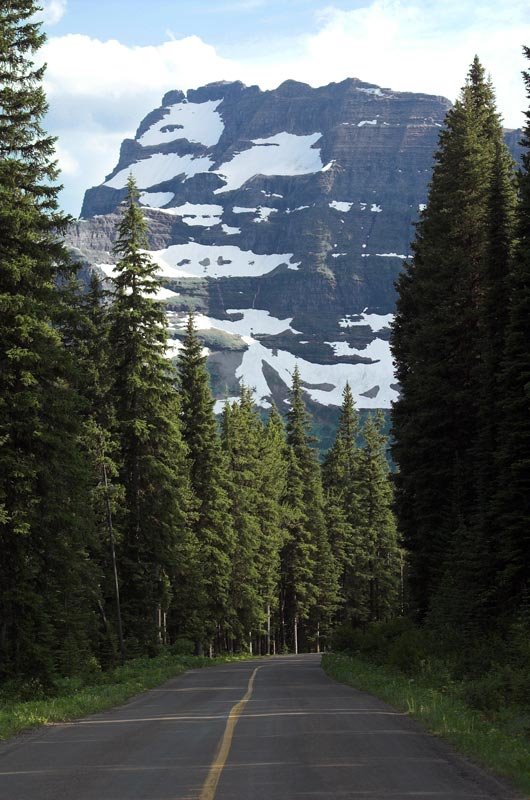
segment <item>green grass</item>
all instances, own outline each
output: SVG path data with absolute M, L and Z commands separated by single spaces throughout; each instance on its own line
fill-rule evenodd
M 526 737 L 515 733 L 508 719 L 499 718 L 494 721 L 466 705 L 458 693 L 458 687 L 436 688 L 430 685 L 426 677 L 409 678 L 402 673 L 358 658 L 337 654 L 325 654 L 322 663 L 326 673 L 336 680 L 375 695 L 421 722 L 428 730 L 450 742 L 457 750 L 473 758 L 499 775 L 507 777 L 524 793 L 530 795 L 530 740 Z
M 54 696 L 22 701 L 3 697 L 0 703 L 0 741 L 34 727 L 48 723 L 68 721 L 121 704 L 134 695 L 154 687 L 192 668 L 205 667 L 237 660 L 241 660 L 241 656 L 214 658 L 174 655 L 163 655 L 153 658 L 140 658 L 129 661 L 123 666 L 108 672 L 97 673 L 85 678 L 68 678 L 59 681 Z

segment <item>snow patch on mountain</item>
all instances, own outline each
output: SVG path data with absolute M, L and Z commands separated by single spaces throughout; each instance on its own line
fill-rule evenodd
M 379 87 L 365 88 L 357 87 L 357 91 L 364 93 L 369 94 L 376 96 L 383 96 L 383 93 Z
M 160 208 L 173 200 L 175 196 L 173 192 L 142 192 L 140 196 L 140 203 L 144 206 L 152 208 Z
M 152 125 L 138 140 L 143 146 L 153 146 L 181 139 L 186 139 L 191 142 L 199 143 L 211 147 L 218 143 L 224 129 L 222 118 L 216 110 L 223 100 L 196 103 L 185 101 L 168 107 L 162 119 Z
M 288 214 L 294 213 L 312 207 L 308 205 L 303 205 L 297 207 L 293 209 L 286 209 L 285 213 Z
M 267 221 L 272 213 L 279 211 L 275 208 L 262 206 L 258 210 L 258 215 L 254 222 L 260 223 Z
M 310 362 L 281 349 L 271 350 L 249 336 L 245 340 L 248 344 L 240 366 L 236 371 L 236 375 L 244 384 L 252 389 L 256 403 L 264 407 L 269 405 L 270 390 L 263 372 L 263 363 L 267 364 L 275 370 L 287 386 L 291 385 L 293 372 L 298 366 L 302 382 L 311 386 L 327 385 L 331 388 L 311 388 L 307 387 L 303 390 L 316 402 L 326 405 L 341 406 L 344 386 L 349 382 L 358 405 L 363 408 L 378 408 L 390 405 L 393 400 L 397 399 L 397 392 L 390 387 L 392 380 L 392 361 L 388 343 L 383 343 L 386 347 L 374 347 L 372 352 L 378 356 L 377 362 L 372 364 L 347 364 L 343 363 L 322 365 Z M 363 394 L 373 388 L 375 383 L 381 386 L 376 398 L 361 397 Z M 371 357 L 366 351 L 359 351 L 364 355 Z
M 285 132 L 281 132 L 271 137 L 252 140 L 253 147 L 235 154 L 231 161 L 225 162 L 215 172 L 225 179 L 225 185 L 215 190 L 215 194 L 237 189 L 244 185 L 248 180 L 257 175 L 276 176 L 290 176 L 316 173 L 322 170 L 323 166 L 319 149 L 314 147 L 315 143 L 321 139 L 323 135 L 319 132 L 308 135 L 297 135 Z
M 114 176 L 103 184 L 109 188 L 122 189 L 126 187 L 129 175 L 134 175 L 138 188 L 145 189 L 166 181 L 183 174 L 185 180 L 197 174 L 208 171 L 214 163 L 208 156 L 194 157 L 190 154 L 180 155 L 173 153 L 166 154 L 156 153 L 147 158 L 140 160 L 121 170 Z
M 388 342 L 376 338 L 364 349 L 355 350 L 343 342 L 330 344 L 337 347 L 337 355 L 360 355 L 376 362 L 371 364 L 315 364 L 281 349 L 271 350 L 254 337 L 261 335 L 275 335 L 288 331 L 299 334 L 292 326 L 292 318 L 280 320 L 270 315 L 268 311 L 257 309 L 228 309 L 226 314 L 242 316 L 236 320 L 220 320 L 200 314 L 195 316 L 195 323 L 198 330 L 219 330 L 241 337 L 247 346 L 240 365 L 236 371 L 236 377 L 246 386 L 252 390 L 256 403 L 265 408 L 270 406 L 270 390 L 263 371 L 264 362 L 273 368 L 286 385 L 290 385 L 295 367 L 299 369 L 303 383 L 313 386 L 326 385 L 331 388 L 307 388 L 303 389 L 314 401 L 330 405 L 341 406 L 342 395 L 346 382 L 350 383 L 359 406 L 363 408 L 378 408 L 388 405 L 397 398 L 397 392 L 389 386 L 393 381 L 392 359 Z M 220 413 L 225 401 L 232 402 L 237 397 L 230 397 L 216 402 L 216 413 Z M 376 384 L 380 389 L 374 397 L 367 397 L 363 394 L 372 390 Z M 186 321 L 182 319 L 176 326 L 182 330 Z M 371 319 L 378 315 L 367 315 Z
M 356 326 L 364 326 L 369 325 L 371 329 L 374 333 L 391 326 L 394 319 L 394 314 L 378 315 L 380 314 L 366 314 L 366 309 L 361 315 L 347 315 L 340 320 L 339 321 L 339 326 L 343 328 L 348 328 Z M 358 316 L 360 319 L 353 320 L 351 316 Z
M 346 213 L 350 211 L 351 207 L 355 204 L 348 202 L 338 201 L 334 200 L 329 203 L 329 207 L 335 210 Z
M 294 254 L 257 254 L 251 251 L 245 251 L 235 246 L 229 245 L 206 245 L 191 241 L 184 244 L 172 245 L 166 249 L 149 252 L 152 258 L 158 266 L 158 274 L 162 277 L 208 277 L 212 278 L 231 277 L 254 277 L 269 273 L 282 264 L 286 264 L 289 269 L 298 269 L 299 263 L 291 263 Z
M 289 331 L 295 334 L 300 333 L 291 326 L 293 318 L 279 319 L 272 316 L 267 310 L 257 309 L 227 309 L 226 314 L 241 316 L 241 318 L 232 320 L 228 319 L 220 320 L 201 314 L 197 314 L 194 319 L 197 330 L 216 329 L 246 338 L 256 335 L 274 335 Z M 182 321 L 179 327 L 185 327 L 186 322 Z
M 179 206 L 164 210 L 174 215 L 182 217 L 182 221 L 189 226 L 196 226 L 211 227 L 219 224 L 223 213 L 223 207 L 215 204 L 196 204 L 188 202 Z

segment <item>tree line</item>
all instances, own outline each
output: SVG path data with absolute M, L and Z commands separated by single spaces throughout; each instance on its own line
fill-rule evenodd
M 226 403 L 220 424 L 216 418 L 203 349 L 190 314 L 176 366 L 166 356 L 168 330 L 164 307 L 154 298 L 160 287 L 155 266 L 146 252 L 146 228 L 133 179 L 129 183 L 115 243 L 116 270 L 110 287 L 93 274 L 89 287 L 79 287 L 77 272 L 62 243 L 69 219 L 59 211 L 54 141 L 41 127 L 47 106 L 42 86 L 43 68 L 34 68 L 33 55 L 43 43 L 32 0 L 9 0 L 0 12 L 0 677 L 34 679 L 46 685 L 58 674 L 72 674 L 91 665 L 105 668 L 127 657 L 155 653 L 161 648 L 181 641 L 210 652 L 249 650 L 260 653 L 317 649 L 328 644 L 333 625 L 345 619 L 361 623 L 394 615 L 401 604 L 401 556 L 392 509 L 393 496 L 380 417 L 369 417 L 361 431 L 350 388 L 346 387 L 337 438 L 321 466 L 314 448 L 300 374 L 294 371 L 286 419 L 273 406 L 265 421 L 253 404 L 250 386 L 242 388 L 239 402 Z
M 505 143 L 492 85 L 476 57 L 458 100 L 449 112 L 439 142 L 427 206 L 417 227 L 412 257 L 399 279 L 397 314 L 392 344 L 402 394 L 393 411 L 397 476 L 397 507 L 400 530 L 409 553 L 410 607 L 416 617 L 463 648 L 493 630 L 507 631 L 514 624 L 529 624 L 530 604 L 530 112 L 526 112 L 521 170 L 516 170 Z M 530 98 L 530 70 L 522 74 Z

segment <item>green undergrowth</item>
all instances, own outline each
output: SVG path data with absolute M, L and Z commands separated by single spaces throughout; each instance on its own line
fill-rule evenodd
M 48 723 L 68 721 L 118 705 L 135 695 L 156 686 L 188 670 L 240 660 L 249 656 L 229 656 L 213 658 L 184 655 L 164 654 L 151 658 L 139 658 L 128 661 L 123 665 L 107 672 L 97 671 L 85 676 L 59 679 L 54 686 L 53 694 L 46 694 L 37 686 L 33 688 L 27 684 L 24 692 L 13 693 L 9 687 L 0 688 L 0 741 L 34 727 Z
M 506 709 L 494 715 L 489 715 L 470 707 L 463 698 L 466 691 L 465 684 L 445 679 L 441 676 L 415 674 L 414 678 L 388 665 L 377 664 L 355 655 L 325 654 L 322 664 L 327 674 L 338 681 L 375 695 L 421 722 L 429 731 L 451 743 L 457 750 L 473 758 L 499 775 L 507 777 L 526 795 L 530 796 L 530 738 L 527 734 L 524 723 L 518 727 L 518 713 L 516 709 Z

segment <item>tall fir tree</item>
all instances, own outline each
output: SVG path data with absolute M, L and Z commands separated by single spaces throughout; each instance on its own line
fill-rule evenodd
M 495 549 L 497 573 L 495 597 L 495 612 L 500 618 L 524 611 L 527 616 L 530 605 L 530 350 L 528 344 L 530 340 L 530 108 L 526 113 L 522 141 L 523 148 L 522 169 L 519 175 L 519 199 L 516 218 L 516 242 L 512 271 L 509 282 L 507 323 L 499 389 L 502 415 L 497 446 L 498 483 L 492 506 L 492 535 L 497 544 Z M 530 101 L 530 68 L 523 73 L 528 100 Z M 530 47 L 524 47 L 525 58 L 530 59 Z
M 189 518 L 191 503 L 186 449 L 180 432 L 176 374 L 165 354 L 167 343 L 167 322 L 163 306 L 152 297 L 161 288 L 156 276 L 157 268 L 146 252 L 146 224 L 138 204 L 139 193 L 131 176 L 115 247 L 118 260 L 115 268 L 113 301 L 110 313 L 109 343 L 113 370 L 112 396 L 115 409 L 117 434 L 120 448 L 120 481 L 124 488 L 124 513 L 121 523 L 122 535 L 119 557 L 125 632 L 130 652 L 153 650 L 165 639 L 167 613 L 170 609 L 171 587 L 186 561 L 189 547 Z
M 260 442 L 260 462 L 261 466 L 260 487 L 258 503 L 258 516 L 261 527 L 261 538 L 258 556 L 259 590 L 265 615 L 265 647 L 261 650 L 266 654 L 271 654 L 277 643 L 275 628 L 277 620 L 281 563 L 280 555 L 286 536 L 285 532 L 282 499 L 286 491 L 287 455 L 284 424 L 277 408 L 273 404 Z
M 222 428 L 222 440 L 227 459 L 227 465 L 229 476 L 228 487 L 235 538 L 235 545 L 232 563 L 230 609 L 232 613 L 231 632 L 236 642 L 236 649 L 252 649 L 253 638 L 261 628 L 264 621 L 264 613 L 259 594 L 258 554 L 261 542 L 261 527 L 258 513 L 261 487 L 260 436 L 262 425 L 254 410 L 250 391 L 243 385 L 239 402 L 225 405 Z
M 90 469 L 89 511 L 93 521 L 93 531 L 89 547 L 89 556 L 97 587 L 95 602 L 99 610 L 95 646 L 96 654 L 103 666 L 110 666 L 125 657 L 119 590 L 119 580 L 116 556 L 117 540 L 121 537 L 116 523 L 123 509 L 123 488 L 119 482 L 120 458 L 115 416 L 111 393 L 112 375 L 109 347 L 109 326 L 110 322 L 108 293 L 104 288 L 104 281 L 94 272 L 85 291 L 75 282 L 71 288 L 70 311 L 67 327 L 67 341 L 75 366 L 75 387 L 83 403 L 81 414 L 82 424 L 81 441 Z
M 396 522 L 393 511 L 393 488 L 386 453 L 387 440 L 382 431 L 384 427 L 384 415 L 379 412 L 368 417 L 363 427 L 364 444 L 361 454 L 359 476 L 359 526 L 362 532 L 363 560 L 366 569 L 363 589 L 367 621 L 380 621 L 398 616 L 400 612 L 400 581 L 402 553 L 398 543 Z
M 351 389 L 347 382 L 343 394 L 343 399 L 335 441 L 325 456 L 323 467 L 323 479 L 326 496 L 326 516 L 331 546 L 336 560 L 339 572 L 343 607 L 341 613 L 344 618 L 355 620 L 363 618 L 364 601 L 358 585 L 363 579 L 366 572 L 366 552 L 363 541 L 363 534 L 359 524 L 359 499 L 360 463 L 361 454 L 357 442 L 359 431 L 359 420 Z
M 2 447 L 0 458 L 0 675 L 33 676 L 48 682 L 57 668 L 63 672 L 74 671 L 89 654 L 87 631 L 91 623 L 91 579 L 85 551 L 90 528 L 85 512 L 87 468 L 79 447 L 78 402 L 70 384 L 72 364 L 59 334 L 64 308 L 57 282 L 68 279 L 72 269 L 61 241 L 68 219 L 58 211 L 58 172 L 54 158 L 55 140 L 45 134 L 41 124 L 48 107 L 42 86 L 44 68 L 34 68 L 33 56 L 45 40 L 34 17 L 38 6 L 31 0 L 11 0 L 0 7 L 0 440 Z
M 478 557 L 484 532 L 476 532 L 479 489 L 477 483 L 477 442 L 482 417 L 492 412 L 480 408 L 484 372 L 479 366 L 489 346 L 485 343 L 485 298 L 498 294 L 497 282 L 504 280 L 506 264 L 491 264 L 492 241 L 503 238 L 494 225 L 502 223 L 499 208 L 494 212 L 496 181 L 502 163 L 504 195 L 509 196 L 508 161 L 491 83 L 486 80 L 480 62 L 475 58 L 459 99 L 447 115 L 435 161 L 427 208 L 418 224 L 412 259 L 398 282 L 398 302 L 392 344 L 402 391 L 393 413 L 395 439 L 394 454 L 400 469 L 397 481 L 400 526 L 411 554 L 411 583 L 415 605 L 422 617 L 436 600 L 436 593 L 444 590 L 444 576 L 450 572 L 454 540 L 461 537 L 462 525 L 469 532 L 465 539 Z M 479 595 L 485 566 L 477 556 L 473 585 Z M 504 249 L 498 261 L 503 261 L 506 255 Z M 468 553 L 468 563 L 473 563 L 472 553 Z
M 294 522 L 287 526 L 290 536 L 284 549 L 287 560 L 291 562 L 292 585 L 286 587 L 287 605 L 287 616 L 290 621 L 289 628 L 292 633 L 295 652 L 302 646 L 319 645 L 321 634 L 329 632 L 331 621 L 339 603 L 339 570 L 329 542 L 325 519 L 321 469 L 312 445 L 313 438 L 310 434 L 310 419 L 304 403 L 302 386 L 299 370 L 295 368 L 290 395 L 291 407 L 287 417 L 287 443 L 291 449 L 287 481 L 288 487 L 286 495 L 287 502 L 300 504 L 299 513 L 294 515 Z M 301 497 L 297 496 L 301 485 Z
M 202 346 L 198 338 L 193 318 L 190 314 L 178 362 L 179 382 L 181 398 L 181 423 L 184 440 L 188 448 L 192 489 L 196 498 L 197 508 L 194 529 L 198 546 L 198 581 L 195 591 L 197 602 L 197 627 L 194 634 L 198 646 L 207 645 L 212 648 L 216 638 L 220 641 L 224 622 L 230 610 L 231 567 L 235 544 L 235 539 L 230 510 L 227 467 L 221 447 L 219 432 L 214 413 L 214 404 Z

